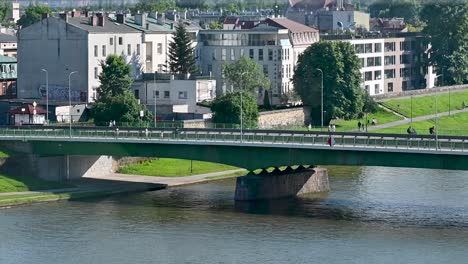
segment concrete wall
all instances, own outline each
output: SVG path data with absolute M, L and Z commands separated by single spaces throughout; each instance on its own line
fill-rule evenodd
M 303 126 L 305 123 L 305 117 L 304 108 L 300 107 L 302 108 L 297 108 L 281 110 L 264 112 L 260 112 L 258 123 L 260 129 L 267 129 L 280 127 L 293 126 Z
M 41 98 L 39 91 L 40 86 L 46 84 L 46 74 L 40 70 L 45 69 L 48 71 L 49 87 L 56 86 L 61 88 L 64 92 L 62 100 L 68 99 L 68 79 L 70 71 L 79 71 L 79 75 L 73 75 L 71 85 L 73 90 L 77 90 L 87 92 L 88 81 L 87 76 L 88 59 L 87 32 L 68 25 L 62 19 L 50 17 L 19 31 L 18 36 L 18 98 Z M 54 91 L 50 90 L 49 95 L 52 99 Z

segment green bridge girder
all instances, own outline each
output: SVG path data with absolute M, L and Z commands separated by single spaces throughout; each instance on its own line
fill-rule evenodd
M 211 142 L 160 142 L 156 141 L 128 142 L 103 142 L 65 141 L 27 141 L 31 144 L 33 153 L 46 156 L 67 155 L 99 155 L 141 157 L 176 158 L 213 162 L 231 165 L 251 170 L 262 168 L 295 165 L 335 165 L 358 166 L 378 166 L 459 170 L 468 170 L 468 157 L 466 153 L 454 151 L 446 152 L 433 152 L 401 149 L 353 148 L 318 146 L 286 145 L 267 145 L 222 143 L 218 144 Z

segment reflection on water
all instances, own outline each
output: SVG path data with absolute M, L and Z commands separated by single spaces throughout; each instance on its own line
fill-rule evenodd
M 332 167 L 329 172 L 332 191 L 328 193 L 314 194 L 297 198 L 255 202 L 233 202 L 235 183 L 234 179 L 134 195 L 44 204 L 0 210 L 0 232 L 2 239 L 0 246 L 0 263 L 310 263 L 314 260 L 326 263 L 464 263 L 468 257 L 466 250 L 468 243 L 468 172 L 371 167 L 362 168 Z

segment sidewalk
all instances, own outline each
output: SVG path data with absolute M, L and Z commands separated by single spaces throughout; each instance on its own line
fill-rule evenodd
M 410 124 L 412 120 L 408 118 L 406 119 L 397 121 L 378 125 L 373 126 L 369 126 L 367 127 L 367 131 L 371 131 L 383 129 L 392 127 L 405 124 Z M 423 121 L 425 120 L 434 119 L 436 115 L 434 114 L 432 115 L 431 115 L 415 117 L 412 119 L 413 122 Z M 452 115 L 460 113 L 468 112 L 468 108 L 464 109 L 458 110 L 454 110 L 450 111 L 450 116 L 451 115 Z M 439 117 L 448 116 L 449 112 L 444 112 L 436 114 Z

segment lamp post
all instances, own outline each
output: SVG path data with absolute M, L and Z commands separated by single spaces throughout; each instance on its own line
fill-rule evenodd
M 240 141 L 243 142 L 243 95 L 242 97 L 243 91 L 243 86 L 241 86 L 240 89 L 240 105 L 241 103 L 240 112 Z M 244 80 L 241 78 L 248 72 L 242 72 L 239 79 L 240 81 Z
M 413 96 L 410 96 L 410 120 L 411 126 L 412 128 L 413 114 L 412 116 L 413 104 Z
M 155 71 L 154 74 L 154 127 L 157 128 L 157 92 L 156 79 L 157 71 Z
M 72 117 L 71 110 L 72 112 L 71 97 L 71 76 L 76 73 L 78 73 L 78 71 L 71 71 L 69 75 L 69 90 L 68 88 L 69 96 L 69 129 L 69 136 L 72 137 Z
M 320 71 L 321 75 L 321 131 L 323 128 L 323 106 L 324 108 L 323 101 L 323 71 L 319 68 L 315 69 L 318 71 Z
M 46 73 L 46 122 L 47 126 L 49 122 L 48 116 L 49 112 L 48 103 L 48 71 L 46 69 L 42 69 L 40 70 Z
M 438 101 L 438 97 L 437 88 L 434 89 L 436 89 L 435 92 L 435 130 L 434 128 L 436 143 L 436 150 L 440 149 L 439 148 L 438 141 L 438 107 L 437 109 Z

